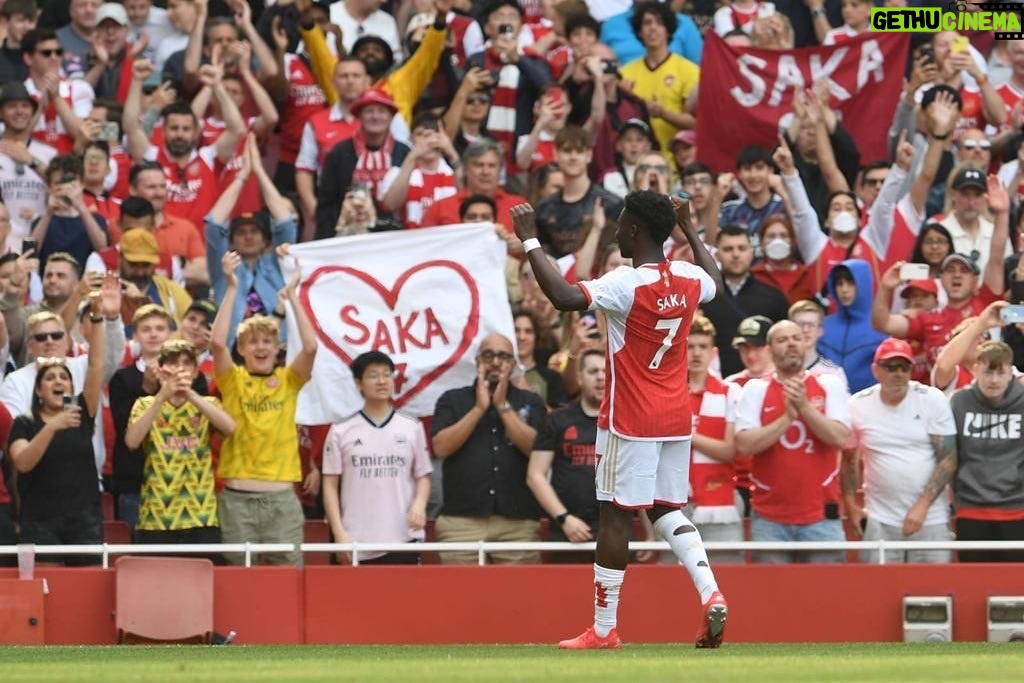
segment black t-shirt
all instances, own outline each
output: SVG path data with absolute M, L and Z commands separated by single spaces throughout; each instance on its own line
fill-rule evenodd
M 568 511 L 586 522 L 596 531 L 598 520 L 598 504 L 596 499 L 595 468 L 596 463 L 595 446 L 597 430 L 596 417 L 586 415 L 578 401 L 550 414 L 543 428 L 539 431 L 533 450 L 554 452 L 551 479 L 552 487 Z
M 21 505 L 20 516 L 23 520 L 41 521 L 55 518 L 99 504 L 98 475 L 96 468 L 92 440 L 94 429 L 94 416 L 89 415 L 83 397 L 78 395 L 75 402 L 82 408 L 81 423 L 78 428 L 57 431 L 36 466 L 28 473 L 19 473 L 17 481 Z M 9 442 L 12 443 L 20 439 L 31 441 L 43 428 L 45 422 L 31 415 L 21 415 L 16 418 L 11 428 Z
M 571 203 L 564 201 L 561 190 L 537 203 L 536 222 L 540 241 L 549 248 L 549 253 L 557 259 L 579 250 L 584 238 L 581 227 L 585 216 L 592 215 L 596 198 L 601 197 L 607 223 L 617 221 L 623 207 L 623 200 L 592 182 L 587 192 L 579 201 Z

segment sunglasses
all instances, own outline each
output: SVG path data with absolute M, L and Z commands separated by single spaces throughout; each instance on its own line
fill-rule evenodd
M 54 48 L 50 49 L 42 49 L 36 50 L 36 53 L 44 57 L 48 58 L 56 56 L 63 56 L 64 52 L 63 48 Z
M 911 364 L 907 362 L 881 362 L 877 365 L 887 372 L 893 373 L 898 372 L 909 373 L 911 369 Z
M 668 174 L 670 168 L 666 165 L 662 165 L 641 164 L 636 168 L 641 173 L 653 170 L 657 172 Z
M 863 184 L 867 186 L 881 186 L 885 181 L 884 177 L 881 178 L 875 177 L 864 178 Z
M 992 147 L 992 142 L 986 139 L 980 140 L 972 139 L 961 142 L 962 149 L 969 150 L 977 149 L 979 148 L 983 150 L 990 150 Z
M 62 340 L 65 336 L 65 331 L 54 331 L 52 332 L 46 332 L 36 333 L 32 335 L 33 340 L 37 342 L 42 343 L 48 340 L 57 341 Z
M 512 353 L 506 352 L 496 352 L 489 350 L 480 352 L 479 358 L 485 362 L 490 363 L 497 359 L 502 363 L 506 363 L 514 361 L 515 357 Z
M 490 97 L 486 95 L 480 94 L 476 94 L 468 96 L 466 100 L 467 104 L 488 104 L 490 101 Z

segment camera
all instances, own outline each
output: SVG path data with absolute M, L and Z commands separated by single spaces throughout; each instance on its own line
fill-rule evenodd
M 119 137 L 118 123 L 110 121 L 106 121 L 101 124 L 101 129 L 97 139 L 98 141 L 113 142 L 117 141 Z
M 603 73 L 610 75 L 614 75 L 617 77 L 621 78 L 616 62 L 612 60 L 602 60 L 603 66 Z

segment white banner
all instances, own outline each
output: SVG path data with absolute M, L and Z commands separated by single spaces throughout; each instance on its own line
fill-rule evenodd
M 311 380 L 299 395 L 296 423 L 312 425 L 338 422 L 357 412 L 363 403 L 347 366 L 361 353 L 376 349 L 388 354 L 396 364 L 395 407 L 412 416 L 432 415 L 437 398 L 446 390 L 471 384 L 475 378 L 475 353 L 483 337 L 498 332 L 515 341 L 505 279 L 506 246 L 490 224 L 466 224 L 425 229 L 350 236 L 293 245 L 290 253 L 297 258 L 304 274 L 298 296 L 316 328 L 319 346 Z M 293 358 L 299 347 L 298 333 L 289 315 L 288 358 Z M 294 259 L 286 258 L 281 266 L 286 283 L 294 272 Z

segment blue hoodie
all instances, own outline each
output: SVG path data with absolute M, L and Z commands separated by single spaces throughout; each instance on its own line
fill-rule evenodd
M 834 268 L 830 271 L 827 279 L 828 293 L 839 309 L 836 313 L 826 316 L 823 323 L 824 331 L 818 343 L 818 352 L 823 356 L 842 366 L 848 378 L 850 394 L 876 384 L 871 367 L 875 350 L 887 336 L 873 328 L 871 321 L 873 278 L 869 263 L 859 259 L 849 259 L 841 263 L 851 271 L 857 291 L 855 300 L 848 306 L 841 305 L 835 293 Z

